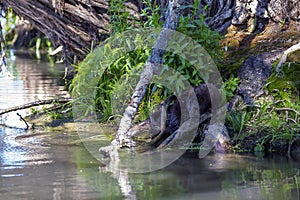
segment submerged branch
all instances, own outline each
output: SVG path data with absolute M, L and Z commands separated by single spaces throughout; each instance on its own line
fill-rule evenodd
M 41 100 L 29 103 L 23 105 L 10 108 L 0 111 L 0 115 L 1 115 L 11 112 L 15 111 L 29 108 L 37 106 L 45 105 L 55 103 L 67 103 L 71 101 L 73 99 L 69 98 L 64 98 L 60 99 L 56 99 L 42 100 Z
M 22 114 L 17 113 L 17 114 L 20 118 L 20 120 L 24 122 L 26 126 L 25 130 L 28 130 L 29 128 L 29 126 L 25 119 L 20 115 Z

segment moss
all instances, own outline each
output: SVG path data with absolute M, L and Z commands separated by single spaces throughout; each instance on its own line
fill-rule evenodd
M 244 32 L 240 31 L 234 26 L 230 26 L 227 31 L 226 35 L 224 37 L 221 41 L 221 45 L 223 50 L 225 50 L 224 57 L 222 65 L 227 70 L 224 70 L 230 73 L 236 73 L 236 72 L 242 64 L 246 58 L 250 56 L 255 55 L 259 53 L 266 52 L 281 50 L 285 50 L 294 45 L 296 41 L 300 41 L 300 32 L 295 31 L 291 28 L 284 31 L 278 29 L 278 27 L 271 26 L 267 26 L 263 32 L 251 33 Z M 299 62 L 300 58 L 300 52 L 298 51 L 289 56 L 289 61 L 294 62 Z

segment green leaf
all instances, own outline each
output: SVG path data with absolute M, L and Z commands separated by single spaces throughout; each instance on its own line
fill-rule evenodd
M 192 24 L 188 24 L 184 27 L 191 28 L 196 28 L 196 26 Z

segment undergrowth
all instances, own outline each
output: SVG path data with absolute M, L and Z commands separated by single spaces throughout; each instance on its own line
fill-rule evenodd
M 246 150 L 257 152 L 286 152 L 290 153 L 291 146 L 300 136 L 300 104 L 299 89 L 300 84 L 299 79 L 300 73 L 299 68 L 299 64 L 294 63 L 284 65 L 282 74 L 272 74 L 265 85 L 266 94 L 260 97 L 255 100 L 253 106 L 238 105 L 236 109 L 227 114 L 227 120 L 234 133 L 232 137 L 235 142 L 237 148 L 235 150 Z
M 299 114 L 300 110 L 299 97 L 299 64 L 293 63 L 284 67 L 283 74 L 279 75 L 274 73 L 269 79 L 265 87 L 266 94 L 259 98 L 257 98 L 252 106 L 248 106 L 241 104 L 227 114 L 226 123 L 231 132 L 232 141 L 235 141 L 233 149 L 234 151 L 244 150 L 249 143 L 249 151 L 263 151 L 267 148 L 272 151 L 271 147 L 283 141 L 290 146 L 299 134 Z M 108 59 L 114 60 L 106 69 L 97 83 L 95 89 L 95 100 L 86 102 L 91 107 L 96 106 L 97 113 L 102 121 L 114 118 L 114 111 L 116 105 L 111 104 L 118 98 L 117 102 L 121 102 L 124 106 L 128 105 L 130 98 L 132 94 L 128 88 L 135 87 L 135 83 L 128 81 L 133 75 L 144 69 L 144 65 L 151 53 L 151 50 L 142 46 L 115 59 L 112 55 L 100 55 L 97 49 L 92 51 L 77 68 L 79 74 L 90 74 L 88 70 L 93 69 L 93 65 L 98 66 L 102 64 L 96 62 L 103 56 L 107 56 Z M 205 23 L 206 19 L 204 15 L 198 14 L 198 0 L 194 4 L 181 9 L 190 9 L 189 15 L 184 16 L 180 16 L 179 24 L 177 31 L 181 32 L 201 44 L 210 55 L 218 66 L 226 69 L 225 72 L 232 72 L 229 66 L 220 66 L 220 61 L 223 55 L 220 46 L 220 40 L 222 37 L 218 32 L 211 30 Z M 109 12 L 112 16 L 109 29 L 112 30 L 109 35 L 114 36 L 121 35 L 124 31 L 134 29 L 137 25 L 141 28 L 158 28 L 162 27 L 163 21 L 162 12 L 158 6 L 152 5 L 150 0 L 143 3 L 147 6 L 141 12 L 141 20 L 133 19 L 124 8 L 124 1 L 114 1 L 114 6 L 110 8 Z M 164 68 L 172 68 L 178 72 L 193 86 L 198 85 L 203 82 L 203 79 L 194 66 L 186 60 L 175 53 L 169 52 L 165 52 L 164 57 Z M 160 102 L 168 96 L 172 94 L 170 90 L 161 84 L 155 83 L 150 83 L 146 96 L 143 101 L 136 120 L 139 121 L 145 120 Z M 230 101 L 234 96 L 240 80 L 233 75 L 223 74 L 226 78 L 222 87 L 226 93 L 227 101 Z M 79 92 L 79 85 L 81 89 L 89 86 L 83 85 L 92 81 L 85 77 L 76 76 L 73 81 L 70 87 L 73 95 Z M 170 81 L 178 79 L 176 75 L 169 77 Z M 125 95 L 121 97 L 115 93 L 124 93 Z M 90 113 L 87 108 L 83 115 Z M 125 84 L 119 84 L 124 82 L 128 83 L 125 88 Z
M 146 61 L 151 53 L 151 49 L 140 48 L 128 53 L 125 55 L 116 59 L 105 71 L 98 83 L 96 90 L 95 103 L 98 113 L 102 121 L 113 118 L 113 106 L 111 102 L 114 101 L 114 91 L 120 91 L 119 81 L 125 79 L 130 74 L 143 69 Z M 202 45 L 209 54 L 213 57 L 215 62 L 220 58 L 221 50 L 219 43 L 221 36 L 217 31 L 212 31 L 205 23 L 206 19 L 204 15 L 199 15 L 198 8 L 199 1 L 195 1 L 194 4 L 187 7 L 183 7 L 180 9 L 189 9 L 193 10 L 188 16 L 180 16 L 180 19 L 177 31 L 178 31 L 190 37 L 195 41 Z M 172 68 L 178 72 L 192 85 L 199 85 L 203 80 L 197 69 L 190 63 L 176 53 L 166 52 L 164 55 L 164 68 Z M 124 1 L 114 1 L 113 5 L 108 11 L 112 17 L 109 29 L 112 30 L 110 34 L 114 36 L 122 34 L 124 31 L 133 29 L 138 22 L 131 17 L 124 7 Z M 155 106 L 168 96 L 172 94 L 170 90 L 161 84 L 151 83 L 149 86 L 148 91 L 139 109 L 137 120 L 140 121 L 145 120 L 153 110 Z M 143 2 L 147 6 L 141 11 L 142 21 L 140 21 L 139 27 L 146 28 L 161 28 L 163 23 L 161 13 L 158 6 L 153 6 L 149 0 Z M 71 86 L 72 93 L 76 95 L 76 84 L 83 84 L 79 77 L 75 77 Z M 79 72 L 87 70 L 86 61 L 77 67 Z M 170 82 L 178 79 L 178 74 L 169 77 Z M 95 53 L 91 52 L 92 56 L 87 56 L 87 59 L 97 59 Z M 127 104 L 131 96 L 126 96 L 123 103 Z M 200 55 L 192 55 L 196 57 Z M 179 85 L 175 87 L 181 87 Z

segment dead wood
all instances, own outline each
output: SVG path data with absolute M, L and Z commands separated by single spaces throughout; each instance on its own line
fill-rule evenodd
M 65 98 L 61 99 L 57 99 L 41 100 L 37 101 L 28 103 L 20 106 L 17 106 L 0 111 L 0 115 L 1 115 L 11 112 L 15 111 L 29 108 L 37 106 L 45 105 L 55 103 L 67 103 L 71 101 L 73 99 L 69 98 Z
M 69 56 L 77 55 L 82 57 L 87 53 L 82 50 L 90 47 L 92 42 L 96 43 L 100 41 L 104 35 L 101 34 L 108 32 L 107 26 L 109 22 L 109 16 L 107 15 L 108 3 L 102 0 L 90 1 L 81 0 L 73 1 L 66 1 L 51 0 L 53 1 L 43 0 L 29 1 L 23 0 L 3 0 L 0 2 L 8 7 L 11 7 L 18 15 L 28 20 L 32 25 L 36 27 L 44 34 L 51 39 L 52 43 L 56 46 L 63 45 L 66 55 Z M 59 1 L 63 5 L 58 6 Z

